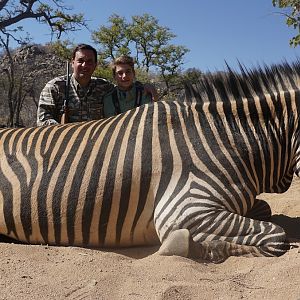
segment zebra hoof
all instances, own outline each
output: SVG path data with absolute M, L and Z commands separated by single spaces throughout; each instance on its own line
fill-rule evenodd
M 158 251 L 158 255 L 169 256 L 175 255 L 177 256 L 188 257 L 189 253 L 189 249 L 190 241 L 191 237 L 189 231 L 186 229 L 180 229 L 170 233 L 170 234 L 167 238 L 163 243 Z

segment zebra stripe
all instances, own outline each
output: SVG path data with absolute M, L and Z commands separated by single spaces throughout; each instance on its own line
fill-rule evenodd
M 196 86 L 187 86 L 187 102 L 160 102 L 142 106 L 123 114 L 105 120 L 35 128 L 15 129 L 1 129 L 0 136 L 0 232 L 23 242 L 96 247 L 122 247 L 163 243 L 159 253 L 199 257 L 218 261 L 229 255 L 282 255 L 288 247 L 283 229 L 269 221 L 271 213 L 268 204 L 255 198 L 262 192 L 284 192 L 290 186 L 294 173 L 298 174 L 300 169 L 299 156 L 299 64 L 292 67 L 281 66 L 271 69 L 233 73 L 230 69 L 228 75 L 209 76 L 202 78 Z

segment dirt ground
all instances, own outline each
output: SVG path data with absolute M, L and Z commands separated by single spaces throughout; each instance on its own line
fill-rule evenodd
M 300 299 L 300 254 L 298 249 L 300 238 L 300 179 L 295 179 L 289 191 L 281 195 L 269 194 L 260 195 L 260 199 L 268 200 L 274 213 L 273 220 L 282 226 L 288 234 L 289 238 L 295 241 L 295 247 L 280 258 L 267 258 L 263 257 L 255 258 L 231 257 L 221 264 L 200 263 L 195 261 L 175 256 L 171 257 L 162 257 L 155 254 L 156 248 L 139 248 L 116 251 L 103 251 L 86 249 L 74 247 L 57 247 L 15 244 L 1 241 L 0 246 L 0 299 L 115 299 L 142 300 L 153 299 L 157 300 L 196 299 L 285 299 Z

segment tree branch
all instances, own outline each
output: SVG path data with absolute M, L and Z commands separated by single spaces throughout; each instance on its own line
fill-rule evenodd
M 9 0 L 0 0 L 0 11 L 5 7 Z
M 34 19 L 41 23 L 45 23 L 49 25 L 52 31 L 53 32 L 57 32 L 59 38 L 63 32 L 76 30 L 76 26 L 86 26 L 84 19 L 82 14 L 78 14 L 70 15 L 66 13 L 67 7 L 61 5 L 62 2 L 59 0 L 52 0 L 52 7 L 48 4 L 42 3 L 42 1 L 34 0 L 19 0 L 19 6 L 15 5 L 13 9 L 11 7 L 7 8 L 6 5 L 8 5 L 9 0 L 0 0 L 0 11 L 5 10 L 7 15 L 0 17 L 0 30 L 6 29 L 6 28 L 19 22 L 26 19 Z M 39 2 L 39 6 L 34 9 L 34 4 Z
M 43 13 L 35 13 L 26 11 L 14 17 L 4 20 L 0 22 L 0 30 L 10 26 L 21 21 L 22 20 L 26 19 L 35 18 L 43 17 Z

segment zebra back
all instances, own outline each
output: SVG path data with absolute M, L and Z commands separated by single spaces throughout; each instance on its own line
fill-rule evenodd
M 250 99 L 254 97 L 259 97 L 265 95 L 270 95 L 291 90 L 297 91 L 300 87 L 300 61 L 298 60 L 295 62 L 290 64 L 286 62 L 282 63 L 282 64 L 258 66 L 259 67 L 249 69 L 241 64 L 239 64 L 239 71 L 235 71 L 228 65 L 226 71 L 213 73 L 210 72 L 200 75 L 196 83 L 185 82 L 185 100 L 188 102 L 195 102 L 200 103 L 208 101 L 211 102 L 219 101 L 223 102 L 232 101 L 240 101 L 243 99 Z

